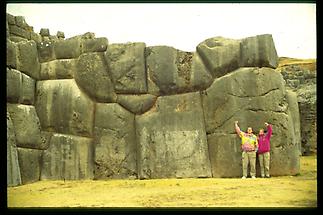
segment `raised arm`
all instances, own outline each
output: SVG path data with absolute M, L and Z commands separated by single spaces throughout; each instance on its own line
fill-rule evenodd
M 267 126 L 267 131 L 266 138 L 270 139 L 272 134 L 272 125 L 267 123 L 266 121 L 265 126 Z
M 241 131 L 238 125 L 238 121 L 235 121 L 235 127 L 236 133 L 240 136 Z

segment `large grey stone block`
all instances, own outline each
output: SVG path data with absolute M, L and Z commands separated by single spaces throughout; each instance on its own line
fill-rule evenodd
M 135 133 L 134 114 L 129 112 L 118 104 L 111 104 L 97 103 L 96 108 L 94 129 L 95 143 L 95 179 L 118 178 L 137 178 L 136 142 Z
M 73 75 L 76 70 L 76 67 L 77 59 L 61 59 L 57 60 L 53 60 L 48 62 L 41 63 L 40 75 L 40 79 L 42 80 L 51 79 L 69 79 L 73 78 Z
M 103 37 L 102 38 L 84 39 L 83 39 L 81 43 L 82 45 L 82 53 L 93 52 L 102 52 L 106 51 L 108 44 L 108 39 Z
M 17 69 L 22 72 L 37 80 L 39 79 L 40 67 L 39 61 L 38 60 L 38 56 L 37 47 L 35 41 L 31 40 L 32 41 L 24 42 L 20 42 L 16 45 L 18 45 L 19 52 L 18 57 L 18 62 Z
M 22 184 L 25 184 L 35 182 L 40 180 L 40 166 L 41 156 L 42 150 L 33 149 L 21 148 L 18 147 L 18 157 L 20 169 L 21 174 Z
M 77 60 L 76 65 L 76 69 L 74 74 L 75 80 L 82 90 L 84 90 L 90 97 L 99 102 L 116 102 L 116 93 L 115 95 L 113 84 L 111 80 L 111 75 L 104 58 L 103 53 L 83 53 Z
M 46 131 L 51 131 L 64 134 L 69 134 L 88 137 L 92 136 L 94 111 L 94 103 L 83 93 L 79 89 L 74 79 L 62 79 L 60 80 L 54 80 L 38 81 L 36 85 L 36 100 L 35 105 L 40 121 L 42 129 Z
M 76 58 L 80 56 L 81 52 L 81 43 L 80 39 L 76 39 L 78 38 L 74 39 L 59 40 L 54 43 L 54 47 L 55 55 L 57 59 L 65 59 Z
M 81 137 L 69 135 L 58 134 L 54 134 L 51 139 L 49 148 L 43 151 L 41 163 L 42 164 L 41 179 L 62 180 L 72 180 L 89 179 L 93 179 L 94 154 L 93 149 L 93 142 L 92 138 Z
M 204 92 L 202 97 L 206 128 L 208 135 L 209 150 L 212 167 L 213 176 L 218 177 L 236 177 L 242 175 L 241 162 L 238 162 L 241 156 L 237 151 L 241 143 L 239 137 L 235 134 L 234 121 L 239 121 L 239 125 L 242 130 L 246 131 L 248 127 L 252 127 L 254 132 L 258 133 L 259 129 L 264 127 L 264 121 L 273 124 L 273 134 L 271 140 L 272 155 L 271 158 L 271 175 L 282 175 L 297 174 L 299 171 L 299 155 L 295 156 L 299 151 L 299 147 L 295 133 L 292 116 L 294 115 L 295 103 L 289 104 L 283 78 L 281 74 L 269 68 L 241 68 L 233 72 L 215 80 L 211 86 Z M 233 163 L 225 162 L 226 156 L 233 161 Z M 283 167 L 276 164 L 287 162 Z
M 144 49 L 145 51 L 145 43 L 127 43 L 125 44 L 110 44 L 107 49 L 105 53 L 109 69 L 115 89 L 117 93 L 129 94 L 133 94 L 146 93 L 147 91 L 146 78 Z
M 237 40 L 220 37 L 213 37 L 215 38 L 210 38 L 204 41 L 198 45 L 196 49 L 202 58 L 203 61 L 214 78 L 220 77 L 240 67 L 240 40 Z
M 206 89 L 211 84 L 213 80 L 197 53 L 185 52 L 166 46 L 155 46 L 146 48 L 146 61 L 147 73 L 148 93 L 155 95 L 169 95 Z
M 13 68 L 17 68 L 17 61 L 18 49 L 16 43 L 13 42 L 7 39 L 7 53 L 6 51 L 7 55 L 6 54 L 7 62 L 7 66 Z
M 246 67 L 265 67 L 276 68 L 278 65 L 278 57 L 273 40 L 272 35 L 268 34 L 263 34 L 265 35 L 259 35 L 242 39 L 241 46 L 241 60 L 240 65 Z
M 16 70 L 7 68 L 7 102 L 15 103 L 28 104 L 33 104 L 34 102 L 35 86 L 35 80 L 28 76 Z
M 141 115 L 136 115 L 137 153 L 137 160 L 139 178 L 168 178 L 207 177 L 211 177 L 211 172 L 203 114 L 200 93 L 197 92 L 179 95 L 166 96 L 158 97 L 157 101 L 153 108 L 149 111 Z
M 9 113 L 7 111 L 7 186 L 16 186 L 22 184 L 20 170 L 18 160 L 18 155 L 17 151 L 16 142 L 15 130 Z
M 30 105 L 12 104 L 7 103 L 7 109 L 10 114 L 15 129 L 16 137 L 16 143 L 18 147 L 37 149 L 46 149 L 49 143 L 48 141 L 49 137 L 47 133 L 41 132 L 40 122 L 36 112 L 35 107 Z
M 56 58 L 54 48 L 54 42 L 49 40 L 48 41 L 44 41 L 37 43 L 37 48 L 38 52 L 39 60 L 40 63 L 55 60 Z
M 135 114 L 141 114 L 147 111 L 155 104 L 157 97 L 153 95 L 148 94 L 134 95 L 125 95 L 119 94 L 117 98 L 117 103 L 118 103 L 126 109 L 131 112 Z

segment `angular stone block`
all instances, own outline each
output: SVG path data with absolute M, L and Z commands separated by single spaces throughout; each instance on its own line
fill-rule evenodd
M 37 43 L 37 48 L 38 52 L 39 60 L 40 63 L 50 61 L 57 59 L 56 58 L 54 50 L 54 42 L 52 41 L 42 41 L 44 42 Z
M 30 32 L 30 39 L 36 42 L 37 44 L 41 42 L 42 40 L 40 35 L 34 32 Z
M 9 113 L 7 111 L 7 186 L 16 186 L 21 184 L 22 183 L 21 178 L 19 165 L 18 160 L 18 156 L 16 144 L 16 140 L 14 127 Z
M 17 36 L 22 37 L 26 39 L 30 39 L 30 32 L 29 32 L 22 28 L 15 25 L 9 25 L 9 29 L 10 33 Z
M 40 34 L 42 37 L 47 36 L 47 37 L 50 36 L 50 32 L 48 28 L 41 28 L 40 30 Z
M 215 80 L 211 86 L 203 93 L 202 97 L 206 128 L 208 135 L 209 151 L 213 174 L 214 177 L 236 177 L 242 175 L 241 162 L 238 162 L 241 157 L 241 153 L 235 153 L 240 146 L 241 142 L 240 138 L 235 134 L 234 121 L 239 121 L 239 125 L 242 131 L 246 131 L 248 127 L 252 127 L 254 132 L 258 133 L 259 129 L 264 128 L 264 122 L 270 122 L 273 126 L 273 134 L 271 140 L 271 150 L 272 148 L 270 175 L 282 175 L 297 174 L 299 171 L 299 144 L 295 135 L 297 128 L 294 128 L 292 116 L 294 115 L 295 103 L 290 105 L 287 97 L 284 82 L 281 74 L 269 68 L 241 68 L 233 72 Z M 232 159 L 233 163 L 223 162 L 228 159 Z M 284 166 L 275 165 L 286 162 Z M 237 147 L 232 145 L 237 143 Z M 225 145 L 225 142 L 230 145 Z
M 22 184 L 25 184 L 35 182 L 40 180 L 40 162 L 42 150 L 33 149 L 19 148 L 18 146 L 18 157 L 20 169 L 21 174 Z
M 130 113 L 118 104 L 111 104 L 97 103 L 96 108 L 94 128 L 95 144 L 95 179 L 118 178 L 137 178 L 136 146 L 134 119 L 134 114 Z
M 59 40 L 55 42 L 54 47 L 55 54 L 57 59 L 64 59 L 77 58 L 80 56 L 81 52 L 81 44 L 80 39 L 68 39 L 64 40 Z
M 156 46 L 152 47 L 147 47 L 146 52 L 148 92 L 154 95 L 168 95 L 195 91 L 207 88 L 213 80 L 211 76 L 206 69 L 197 53 L 185 52 L 166 46 Z
M 15 18 L 15 22 L 18 27 L 24 28 L 28 25 L 27 24 L 24 17 L 22 16 L 16 16 Z
M 107 64 L 108 62 L 109 71 L 111 74 L 115 89 L 116 93 L 133 94 L 147 93 L 146 77 L 145 70 L 145 59 L 144 55 L 145 43 L 127 43 L 125 44 L 110 44 L 107 49 L 105 53 Z
M 7 62 L 7 66 L 13 68 L 17 69 L 17 55 L 18 49 L 16 43 L 13 42 L 9 40 L 7 40 L 7 53 L 6 51 L 7 55 L 6 54 Z
M 259 111 L 287 112 L 287 103 L 284 101 L 285 93 L 286 95 L 284 81 L 280 73 L 276 72 L 272 69 L 268 68 L 241 68 L 233 72 L 215 80 L 209 88 L 203 92 L 202 98 L 207 132 L 211 133 L 219 129 L 224 132 L 228 132 L 232 131 L 232 126 L 235 120 L 242 121 L 247 120 L 253 120 L 240 115 L 239 112 L 245 109 L 246 110 L 255 112 Z M 251 124 L 254 121 L 250 121 Z
M 65 37 L 65 36 L 64 32 L 60 31 L 57 31 L 57 32 L 56 36 L 60 39 L 64 39 Z
M 229 39 L 221 37 L 213 37 L 215 38 L 210 38 L 204 41 L 197 46 L 197 51 L 202 58 L 203 61 L 211 73 L 214 78 L 220 77 L 240 67 L 240 40 Z
M 92 132 L 94 108 L 94 104 L 87 96 L 82 93 L 73 79 L 64 79 L 60 80 L 54 80 L 38 81 L 36 85 L 36 101 L 35 105 L 40 121 L 42 129 L 46 131 L 51 131 L 64 134 L 69 134 L 88 137 L 92 136 Z
M 44 149 L 48 148 L 49 143 L 47 140 L 46 135 L 42 133 L 40 127 L 40 123 L 34 106 L 28 105 L 15 104 L 11 104 L 7 103 L 7 109 L 10 114 L 15 129 L 16 137 L 16 143 L 18 147 L 37 149 Z
M 76 65 L 77 61 L 76 59 L 58 59 L 60 60 L 55 60 L 48 62 L 41 63 L 40 75 L 40 79 L 42 80 L 49 79 L 69 79 L 73 78 L 73 73 L 76 69 Z
M 10 40 L 13 42 L 17 43 L 24 42 L 28 42 L 28 39 L 22 38 L 24 37 L 17 36 L 13 34 L 10 34 Z
M 24 74 L 16 70 L 7 68 L 7 101 L 13 103 L 29 104 L 33 104 L 34 102 L 35 84 L 35 80 Z
M 117 103 L 118 103 L 126 109 L 131 112 L 135 114 L 141 114 L 147 111 L 154 105 L 157 98 L 156 96 L 148 94 L 144 94 L 140 95 L 118 95 L 117 99 Z
M 136 124 L 137 148 L 137 161 L 139 178 L 171 178 L 175 177 L 179 178 L 196 177 L 211 177 L 211 172 L 203 114 L 200 93 L 189 93 L 187 94 L 158 97 L 156 104 L 151 110 L 141 115 L 137 115 L 135 120 Z
M 12 15 L 8 13 L 6 13 L 6 17 L 8 24 L 13 25 L 17 24 L 16 23 L 15 20 L 15 16 Z
M 103 38 L 86 39 L 83 39 L 82 42 L 82 53 L 93 52 L 102 52 L 106 51 L 108 44 L 108 40 L 109 39 L 101 37 Z
M 215 133 L 207 135 L 207 139 L 210 158 L 212 172 L 212 176 L 215 178 L 238 177 L 242 176 L 241 140 L 237 136 L 236 134 Z
M 39 79 L 40 67 L 39 61 L 38 60 L 38 56 L 37 47 L 35 42 L 31 40 L 32 41 L 24 42 L 17 43 L 19 52 L 18 57 L 18 62 L 17 69 L 22 72 L 37 80 Z
M 86 53 L 81 55 L 78 59 L 76 64 L 76 68 L 74 76 L 77 83 L 90 97 L 99 102 L 116 102 L 116 93 L 115 95 L 113 84 L 111 80 L 110 72 L 106 64 L 103 53 Z
M 278 57 L 273 40 L 272 35 L 268 34 L 263 34 L 265 35 L 259 35 L 252 37 L 244 38 L 241 43 L 241 56 L 240 65 L 246 67 L 265 67 L 276 68 L 278 65 Z
M 93 151 L 93 140 L 90 138 L 67 135 L 59 134 L 54 134 L 51 139 L 49 148 L 43 151 L 42 159 L 41 163 L 42 163 L 41 179 L 60 180 L 72 180 L 89 179 L 93 179 L 94 154 Z

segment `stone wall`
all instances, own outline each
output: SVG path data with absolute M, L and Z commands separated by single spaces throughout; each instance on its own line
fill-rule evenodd
M 316 98 L 316 62 L 314 63 L 285 65 L 277 69 L 277 70 L 281 72 L 286 83 L 287 88 L 293 91 L 297 94 L 297 98 L 299 107 L 300 115 L 301 129 L 302 155 L 308 155 L 317 151 L 317 112 L 316 105 L 317 107 Z
M 207 39 L 198 45 L 195 52 L 186 52 L 167 46 L 156 46 L 148 47 L 143 43 L 109 44 L 107 38 L 97 38 L 91 32 L 64 40 L 62 31 L 55 37 L 50 37 L 48 29 L 41 29 L 38 41 L 29 38 L 19 41 L 12 38 L 12 27 L 7 29 L 7 146 L 8 187 L 46 179 L 102 179 L 117 178 L 140 179 L 166 178 L 209 177 L 241 177 L 241 164 L 240 141 L 234 130 L 234 121 L 239 119 L 242 131 L 251 125 L 255 131 L 260 129 L 265 121 L 273 124 L 271 176 L 299 174 L 299 157 L 300 139 L 298 106 L 294 96 L 286 90 L 282 75 L 273 69 L 277 67 L 278 59 L 272 36 L 268 34 L 236 40 L 218 37 Z M 7 25 L 16 25 L 15 21 L 21 19 L 7 14 Z

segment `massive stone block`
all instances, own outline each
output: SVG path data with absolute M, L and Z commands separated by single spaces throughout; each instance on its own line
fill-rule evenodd
M 240 67 L 240 40 L 229 39 L 221 37 L 213 37 L 215 38 L 210 38 L 204 41 L 198 45 L 196 49 L 202 58 L 205 64 L 211 73 L 214 78 L 220 77 Z
M 71 39 L 61 40 L 55 41 L 54 46 L 54 48 L 56 59 L 65 59 L 76 58 L 80 56 L 81 52 L 81 43 L 80 39 L 76 38 L 69 38 Z
M 82 53 L 93 52 L 102 52 L 106 51 L 108 44 L 108 39 L 103 37 L 102 38 L 84 39 L 83 39 L 81 43 L 82 45 Z
M 118 178 L 137 178 L 136 146 L 134 118 L 134 114 L 130 113 L 118 104 L 111 104 L 97 103 L 96 107 L 94 131 L 96 145 L 95 146 L 95 179 Z
M 38 59 L 38 54 L 36 44 L 33 40 L 25 42 L 20 42 L 17 44 L 19 49 L 18 60 L 17 69 L 20 71 L 37 80 L 39 79 L 40 67 L 40 65 Z
M 76 82 L 90 97 L 99 102 L 116 102 L 116 93 L 115 95 L 113 84 L 111 80 L 110 72 L 107 67 L 103 54 L 104 53 L 85 53 L 80 56 L 77 61 L 76 66 L 76 70 L 74 74 Z
M 7 68 L 7 101 L 12 103 L 33 104 L 34 102 L 35 84 L 35 80 L 24 74 L 16 70 Z
M 16 140 L 14 127 L 9 113 L 7 111 L 7 186 L 16 186 L 22 184 L 20 170 L 18 160 L 18 156 L 16 144 Z
M 26 39 L 30 39 L 30 32 L 29 32 L 22 28 L 15 25 L 9 25 L 9 29 L 10 33 L 17 36 L 22 37 Z
M 140 95 L 118 95 L 117 102 L 118 103 L 129 111 L 135 114 L 141 114 L 149 110 L 154 104 L 157 98 L 156 96 L 148 94 L 144 94 Z
M 156 104 L 151 110 L 141 115 L 136 115 L 137 151 L 138 154 L 137 159 L 139 178 L 168 178 L 175 177 L 179 178 L 194 177 L 211 177 L 210 160 L 209 160 L 206 136 L 200 93 L 189 93 L 187 94 L 158 97 Z
M 48 149 L 43 151 L 41 163 L 42 163 L 41 179 L 62 180 L 93 179 L 94 154 L 93 149 L 93 142 L 92 138 L 81 137 L 68 135 L 58 134 L 54 134 L 50 141 L 50 145 Z
M 23 184 L 39 181 L 40 177 L 40 162 L 42 150 L 33 149 L 19 148 L 18 146 L 18 157 L 21 175 L 22 183 Z
M 7 109 L 12 119 L 15 130 L 16 136 L 16 143 L 18 147 L 37 149 L 46 149 L 48 146 L 48 140 L 51 136 L 45 132 L 41 132 L 39 120 L 34 106 L 28 105 L 15 104 L 11 104 L 7 103 Z
M 146 56 L 148 91 L 150 94 L 157 95 L 168 95 L 205 89 L 212 83 L 212 76 L 208 72 L 197 54 L 189 52 L 185 52 L 166 46 L 154 46 L 146 48 Z
M 57 59 L 56 58 L 54 48 L 54 42 L 52 41 L 44 41 L 37 43 L 37 47 L 39 59 L 40 64 L 41 63 L 53 60 Z
M 263 34 L 265 35 L 259 35 L 242 39 L 241 44 L 241 54 L 240 65 L 246 67 L 265 67 L 276 68 L 278 65 L 278 58 L 274 43 L 272 36 L 273 35 L 267 34 Z
M 299 171 L 299 148 L 295 131 L 293 124 L 293 119 L 296 103 L 288 103 L 285 87 L 281 74 L 269 68 L 241 68 L 229 74 L 215 80 L 211 86 L 204 92 L 202 97 L 206 127 L 208 138 L 209 150 L 213 176 L 218 177 L 236 177 L 242 175 L 241 168 L 241 153 L 237 150 L 240 146 L 240 138 L 235 134 L 234 125 L 234 121 L 239 121 L 239 125 L 244 132 L 250 125 L 256 133 L 263 127 L 264 121 L 273 124 L 273 135 L 271 139 L 272 156 L 271 157 L 271 175 L 291 174 L 297 174 Z M 283 166 L 277 164 L 286 162 Z M 225 161 L 231 160 L 235 163 Z
M 7 66 L 13 68 L 17 68 L 17 53 L 18 51 L 16 43 L 13 42 L 9 40 L 7 40 L 7 53 L 6 51 L 7 55 L 6 54 L 7 62 Z
M 43 63 L 41 63 L 40 75 L 40 79 L 42 80 L 47 79 L 68 79 L 73 78 L 73 74 L 76 69 L 76 65 L 77 61 L 76 59 L 62 59 L 58 60 L 54 60 L 49 62 Z
M 145 67 L 145 58 L 144 53 L 145 47 L 145 43 L 129 43 L 125 44 L 110 44 L 108 47 L 105 55 L 109 66 L 109 71 L 112 76 L 112 80 L 114 84 L 115 90 L 117 93 L 132 94 L 138 94 L 147 92 L 146 76 Z
M 38 81 L 36 87 L 36 97 L 37 97 L 35 105 L 40 121 L 42 129 L 48 131 L 53 131 L 58 133 L 69 134 L 88 137 L 92 136 L 92 132 L 94 108 L 94 103 L 83 93 L 80 90 L 73 79 L 63 79 L 61 80 L 56 80 Z
M 8 13 L 6 13 L 6 19 L 8 23 L 8 24 L 13 25 L 17 24 L 15 22 L 15 16 L 12 15 Z

